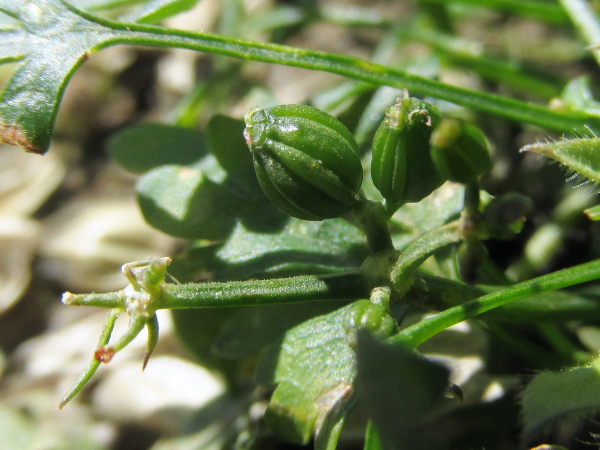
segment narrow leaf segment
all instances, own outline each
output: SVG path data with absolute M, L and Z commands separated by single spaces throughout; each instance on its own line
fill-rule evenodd
M 17 68 L 0 96 L 0 140 L 7 143 L 19 145 L 32 152 L 43 153 L 48 149 L 52 130 L 61 98 L 68 81 L 78 67 L 94 52 L 112 45 L 121 44 L 184 48 L 243 59 L 329 72 L 374 84 L 408 89 L 415 94 L 431 96 L 490 113 L 551 129 L 568 132 L 584 132 L 587 127 L 600 128 L 598 118 L 582 112 L 558 112 L 509 98 L 455 87 L 352 57 L 273 44 L 248 41 L 204 33 L 191 33 L 154 26 L 112 21 L 92 15 L 77 9 L 63 0 L 48 0 L 26 1 L 0 0 L 0 11 L 18 20 L 18 25 L 0 29 L 0 63 L 18 62 Z

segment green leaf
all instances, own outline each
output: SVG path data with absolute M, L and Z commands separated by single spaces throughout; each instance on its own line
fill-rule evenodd
M 397 345 L 379 341 L 368 332 L 363 331 L 358 334 L 357 356 L 358 370 L 356 385 L 358 397 L 365 406 L 379 434 L 384 448 L 429 448 L 422 446 L 427 431 L 421 428 L 439 412 L 448 383 L 448 369 L 426 359 L 403 345 Z
M 207 155 L 206 145 L 201 133 L 196 130 L 164 124 L 152 123 L 140 123 L 127 128 L 113 136 L 108 142 L 107 150 L 111 157 L 120 165 L 127 170 L 139 174 L 146 172 L 159 166 L 170 164 L 183 165 L 191 165 Z
M 74 71 L 91 52 L 113 44 L 125 42 L 149 45 L 185 47 L 246 58 L 323 70 L 370 82 L 408 88 L 416 93 L 427 94 L 435 93 L 437 97 L 498 114 L 561 130 L 583 130 L 589 116 L 565 112 L 557 113 L 510 99 L 451 87 L 429 80 L 369 64 L 354 58 L 316 52 L 304 52 L 300 55 L 295 49 L 272 45 L 264 45 L 202 34 L 190 34 L 139 25 L 123 24 L 98 18 L 82 12 L 59 0 L 39 0 L 33 8 L 27 8 L 28 3 L 0 0 L 0 10 L 21 21 L 21 25 L 1 29 L 0 62 L 21 61 L 19 67 L 0 98 L 2 131 L 1 136 L 4 141 L 23 146 L 31 151 L 43 152 L 47 149 L 57 108 L 66 83 Z
M 374 425 L 372 421 L 369 421 L 367 427 L 365 434 L 364 450 L 385 450 L 382 446 L 381 439 L 377 430 Z
M 137 184 L 138 201 L 145 219 L 149 224 L 166 233 L 174 236 L 191 239 L 203 239 L 220 240 L 226 238 L 235 225 L 236 212 L 239 201 L 224 187 L 212 181 L 199 169 L 185 166 L 169 165 L 159 167 L 148 172 L 140 178 Z
M 198 0 L 149 0 L 142 7 L 134 12 L 123 17 L 120 19 L 127 21 L 150 24 L 157 23 L 165 19 L 190 9 L 195 6 Z
M 538 143 L 525 146 L 520 151 L 529 151 L 550 157 L 582 177 L 584 181 L 588 180 L 594 183 L 600 183 L 600 155 L 597 151 L 600 145 L 600 138 L 580 138 L 576 139 L 565 139 L 553 142 L 545 143 Z
M 358 228 L 341 219 L 335 219 L 318 222 L 309 222 L 292 218 L 283 227 L 270 232 L 252 232 L 240 223 L 234 231 L 231 237 L 216 254 L 225 264 L 219 271 L 219 277 L 233 279 L 244 279 L 261 273 L 302 272 L 334 272 L 360 266 L 367 254 L 365 238 Z
M 570 132 L 585 132 L 586 128 L 597 126 L 599 121 L 592 115 L 577 111 L 556 111 L 505 97 L 455 87 L 352 57 L 266 43 L 261 43 L 202 33 L 191 33 L 148 25 L 112 21 L 78 10 L 64 0 L 39 0 L 32 2 L 0 0 L 0 11 L 17 20 L 14 26 L 0 28 L 0 63 L 17 62 L 16 70 L 8 81 L 0 97 L 0 140 L 9 144 L 19 145 L 32 152 L 43 153 L 47 150 L 61 97 L 68 81 L 76 69 L 94 52 L 111 45 L 123 44 L 186 48 L 198 51 L 206 51 L 237 58 L 280 64 L 328 72 L 374 84 L 409 89 L 414 95 L 427 95 L 502 116 L 553 129 Z
M 600 359 L 595 359 L 591 365 L 578 367 L 560 372 L 543 372 L 537 375 L 525 390 L 522 400 L 524 427 L 525 434 L 529 435 L 552 423 L 565 418 L 575 416 L 582 416 L 600 411 Z
M 214 344 L 215 351 L 222 356 L 228 358 L 239 358 L 255 352 L 271 343 L 289 329 L 316 316 L 328 313 L 340 306 L 338 302 L 316 302 L 312 303 L 256 306 L 239 308 L 221 330 Z
M 0 140 L 15 145 L 19 145 L 32 152 L 43 153 L 47 150 L 60 99 L 68 81 L 77 67 L 86 60 L 90 52 L 112 37 L 110 30 L 88 20 L 73 8 L 57 0 L 41 0 L 34 2 L 6 0 L 0 0 L 0 11 L 20 21 L 15 26 L 0 28 L 0 63 L 18 61 L 17 69 L 5 87 L 0 98 Z
M 562 104 L 567 107 L 574 110 L 584 111 L 597 116 L 600 116 L 600 103 L 594 97 L 590 83 L 590 76 L 584 75 L 571 80 L 565 87 L 562 93 L 561 98 Z
M 240 119 L 236 119 L 222 115 L 215 115 L 208 124 L 207 133 L 208 143 L 211 151 L 221 166 L 227 173 L 230 178 L 231 183 L 243 194 L 262 198 L 266 198 L 258 182 L 254 168 L 252 157 L 243 137 L 245 125 L 244 121 Z
M 354 353 L 347 343 L 346 334 L 342 326 L 343 317 L 353 305 L 349 305 L 329 314 L 311 319 L 289 330 L 280 342 L 275 343 L 268 348 L 257 370 L 257 382 L 267 385 L 278 384 L 267 409 L 265 418 L 271 427 L 283 437 L 295 443 L 307 443 L 314 431 L 319 439 L 319 434 L 324 427 L 328 414 L 347 410 L 353 402 L 353 382 L 356 372 L 356 362 Z

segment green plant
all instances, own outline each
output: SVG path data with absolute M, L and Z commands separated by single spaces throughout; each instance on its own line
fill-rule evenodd
M 495 196 L 483 189 L 482 173 L 489 168 L 488 147 L 482 132 L 462 120 L 474 110 L 486 117 L 479 125 L 490 132 L 506 129 L 508 121 L 566 133 L 578 138 L 524 147 L 550 156 L 596 183 L 600 178 L 594 133 L 600 130 L 600 115 L 585 78 L 572 79 L 561 93 L 562 81 L 473 51 L 453 35 L 453 15 L 469 14 L 471 1 L 418 0 L 422 23 L 397 27 L 380 17 L 372 23 L 364 23 L 377 9 L 361 10 L 364 26 L 381 27 L 393 46 L 403 39 L 420 41 L 443 52 L 451 64 L 467 67 L 482 77 L 518 91 L 524 89 L 545 102 L 558 95 L 553 109 L 505 95 L 448 85 L 434 79 L 352 57 L 220 35 L 187 32 L 151 25 L 195 3 L 178 1 L 149 2 L 126 20 L 109 19 L 80 9 L 65 0 L 0 1 L 0 10 L 15 21 L 0 31 L 0 62 L 17 64 L 0 97 L 0 139 L 36 153 L 47 152 L 62 93 L 73 73 L 93 52 L 117 44 L 181 48 L 237 58 L 333 73 L 351 79 L 320 106 L 333 112 L 340 105 L 340 121 L 314 107 L 286 105 L 250 110 L 245 121 L 215 113 L 200 134 L 182 126 L 146 125 L 140 135 L 168 136 L 178 151 L 161 153 L 151 137 L 137 146 L 123 136 L 137 129 L 125 130 L 112 141 L 109 153 L 123 168 L 140 175 L 137 187 L 138 201 L 146 221 L 163 232 L 191 241 L 181 254 L 123 265 L 128 287 L 112 293 L 63 294 L 64 304 L 108 308 L 109 313 L 92 361 L 62 401 L 61 408 L 89 381 L 101 362 L 107 362 L 146 327 L 148 335 L 145 367 L 158 341 L 157 310 L 173 310 L 176 326 L 196 357 L 225 376 L 235 394 L 251 400 L 254 392 L 235 377 L 240 367 L 253 365 L 257 385 L 274 388 L 263 416 L 272 431 L 285 440 L 322 449 L 335 449 L 342 432 L 354 418 L 364 430 L 365 449 L 465 447 L 507 448 L 518 440 L 514 435 L 497 440 L 493 432 L 509 432 L 477 423 L 473 437 L 454 430 L 431 434 L 430 429 L 443 429 L 443 422 L 473 411 L 489 417 L 512 410 L 504 404 L 460 406 L 461 389 L 452 383 L 448 367 L 429 357 L 436 335 L 469 318 L 501 347 L 489 359 L 518 359 L 530 370 L 541 370 L 522 395 L 523 442 L 532 443 L 542 427 L 577 413 L 598 412 L 598 359 L 574 337 L 582 327 L 600 319 L 597 288 L 557 290 L 600 279 L 600 260 L 594 252 L 587 261 L 542 273 L 576 212 L 556 208 L 550 221 L 522 237 L 519 254 L 507 268 L 486 248 L 519 235 L 534 204 L 527 196 L 509 191 L 510 177 L 488 181 Z M 549 2 L 497 0 L 487 6 L 565 26 L 570 18 L 590 45 L 600 40 L 600 27 L 584 1 Z M 350 26 L 352 19 L 331 8 L 289 10 L 282 6 L 271 17 L 284 30 L 303 25 L 315 16 Z M 262 429 L 249 426 L 237 436 L 238 448 L 261 447 Z M 130 327 L 115 343 L 109 342 L 117 316 L 128 313 Z M 199 99 L 194 96 L 179 117 L 179 123 L 196 123 Z M 517 148 L 497 149 L 499 159 L 513 160 Z M 106 9 L 135 5 L 135 1 L 105 2 Z M 210 283 L 194 283 L 200 272 L 212 274 Z M 497 139 L 496 145 L 514 145 L 515 141 Z M 205 85 L 197 92 L 210 96 Z M 556 179 L 547 182 L 553 193 Z M 289 23 L 280 17 L 298 17 Z

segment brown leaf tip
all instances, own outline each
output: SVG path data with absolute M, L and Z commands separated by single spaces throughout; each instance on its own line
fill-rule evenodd
M 16 125 L 12 124 L 5 124 L 0 122 L 0 141 L 7 144 L 19 146 L 23 148 L 28 152 L 39 154 L 44 154 L 45 150 L 35 145 L 30 141 L 25 132 Z

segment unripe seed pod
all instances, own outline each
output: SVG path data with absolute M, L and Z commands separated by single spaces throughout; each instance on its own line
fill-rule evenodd
M 477 127 L 455 119 L 445 119 L 431 135 L 431 155 L 437 169 L 446 179 L 461 183 L 467 183 L 475 181 L 478 176 L 490 169 L 492 163 L 488 144 L 484 134 Z
M 373 141 L 372 154 L 371 173 L 374 184 L 388 203 L 398 206 L 407 202 L 417 202 L 421 200 L 442 184 L 444 180 L 437 173 L 430 155 L 430 139 L 433 129 L 441 119 L 439 113 L 434 106 L 418 99 L 409 97 L 406 91 L 403 98 L 398 98 L 395 104 L 386 109 L 384 120 L 377 130 Z
M 289 215 L 306 220 L 320 220 L 338 217 L 352 209 L 357 203 L 363 174 L 357 143 L 347 128 L 332 116 L 316 108 L 303 105 L 282 105 L 266 109 L 254 108 L 245 114 L 246 127 L 244 135 L 253 157 L 257 177 L 262 188 L 274 204 Z
M 347 340 L 350 347 L 355 348 L 358 330 L 365 329 L 369 331 L 376 337 L 382 340 L 394 334 L 397 330 L 397 325 L 394 319 L 388 313 L 383 306 L 374 303 L 369 300 L 357 300 L 346 313 L 342 322 L 342 326 L 346 334 Z

